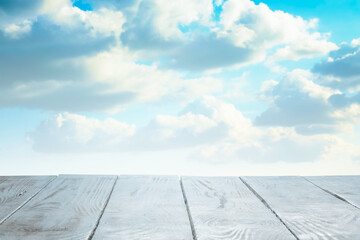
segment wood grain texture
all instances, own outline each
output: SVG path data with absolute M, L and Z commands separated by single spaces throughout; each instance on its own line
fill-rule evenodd
M 305 177 L 310 181 L 322 188 L 341 197 L 356 207 L 360 208 L 360 176 L 320 176 L 316 177 Z
M 327 193 L 301 177 L 242 177 L 270 206 L 296 235 L 300 239 L 360 239 L 360 210 Z
M 119 176 L 112 195 L 93 238 L 94 239 L 104 239 L 159 240 L 192 240 L 192 236 L 190 224 L 182 194 L 178 177 L 174 176 Z
M 193 222 L 198 240 L 213 240 L 222 239 L 226 240 L 239 239 L 295 239 L 294 237 L 271 211 L 242 183 L 238 177 L 183 177 L 182 180 Z
M 1 176 L 0 179 L 0 224 L 10 215 L 20 207 L 24 204 L 36 194 L 53 179 L 56 177 L 54 176 Z
M 4 222 L 0 227 L 0 239 L 29 239 L 33 240 L 44 239 L 48 240 L 52 239 L 56 240 L 73 239 L 88 239 L 88 238 L 95 226 L 108 198 L 116 179 L 116 176 L 68 176 L 59 176 L 44 189 L 32 199 L 23 207 Z

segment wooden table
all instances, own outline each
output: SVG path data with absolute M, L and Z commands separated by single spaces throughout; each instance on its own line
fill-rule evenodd
M 57 176 L 0 176 L 0 239 L 47 239 L 61 240 L 66 239 L 128 239 L 171 240 L 262 239 L 360 239 L 360 176 L 292 177 L 214 177 L 142 176 L 130 175 L 126 176 L 94 175 L 61 175 Z

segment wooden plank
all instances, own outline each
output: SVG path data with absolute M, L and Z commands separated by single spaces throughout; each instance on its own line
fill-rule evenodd
M 237 239 L 296 239 L 272 212 L 244 185 L 238 177 L 183 177 L 182 180 L 189 208 L 192 218 L 196 234 L 198 240 L 213 239 L 224 239 L 228 240 Z
M 23 207 L 4 222 L 0 227 L 0 239 L 34 239 L 38 240 L 43 239 L 88 239 L 96 225 L 99 218 L 104 208 L 117 176 L 59 176 L 31 200 Z
M 360 209 L 360 176 L 320 176 L 318 177 L 305 177 L 310 181 L 318 186 L 331 193 L 336 195 L 350 203 Z
M 242 177 L 267 203 L 278 215 L 284 222 L 296 235 L 300 239 L 360 239 L 360 210 L 327 193 L 301 177 Z
M 181 190 L 179 179 L 175 176 L 119 176 L 110 200 L 98 226 L 93 239 L 129 239 L 134 240 L 138 239 L 145 240 L 147 239 L 152 240 L 176 240 L 178 239 L 189 240 L 193 239 L 189 220 Z
M 8 217 L 28 201 L 52 180 L 56 177 L 54 176 L 0 176 L 0 224 Z

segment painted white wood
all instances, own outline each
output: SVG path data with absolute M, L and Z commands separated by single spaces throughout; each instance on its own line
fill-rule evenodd
M 102 217 L 93 239 L 108 239 L 147 240 L 189 240 L 193 239 L 191 231 L 190 223 L 183 198 L 179 180 L 177 176 L 119 176 L 110 200 Z
M 48 183 L 56 177 L 54 176 L 0 176 L 0 223 L 2 222 L 10 215 L 24 204 L 42 189 Z
M 242 177 L 270 206 L 296 235 L 300 239 L 360 239 L 360 210 L 341 200 L 315 186 L 302 177 Z
M 0 226 L 0 239 L 4 239 L 8 240 L 15 239 L 48 240 L 52 239 L 56 240 L 75 239 L 88 239 L 94 228 L 103 210 L 116 179 L 116 176 L 68 176 L 64 175 L 58 177 L 53 181 L 44 189 L 19 210 L 16 212 L 2 224 Z
M 326 190 L 339 196 L 360 209 L 360 176 L 319 176 L 317 177 L 305 177 L 309 180 L 320 187 Z
M 213 240 L 222 239 L 226 240 L 239 239 L 295 239 L 294 237 L 275 215 L 250 191 L 238 177 L 183 177 L 182 180 L 184 188 L 195 229 L 198 240 Z

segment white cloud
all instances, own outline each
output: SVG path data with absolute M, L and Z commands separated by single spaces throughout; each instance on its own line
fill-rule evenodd
M 96 8 L 91 11 L 84 11 L 73 5 L 70 0 L 44 0 L 40 8 L 33 12 L 32 17 L 22 18 L 22 22 L 18 19 L 14 22 L 7 22 L 7 32 L 13 37 L 22 35 L 26 32 L 30 32 L 31 28 L 27 21 L 38 18 L 44 18 L 65 30 L 70 29 L 88 33 L 93 37 L 99 37 L 114 36 L 121 39 L 122 44 L 133 50 L 140 50 L 138 58 L 144 60 L 152 59 L 158 61 L 163 67 L 200 71 L 245 65 L 264 60 L 268 49 L 275 47 L 281 47 L 268 61 L 290 59 L 296 60 L 305 57 L 321 56 L 338 47 L 327 40 L 328 34 L 321 34 L 315 31 L 317 23 L 316 19 L 307 20 L 281 11 L 273 11 L 266 5 L 262 3 L 257 5 L 249 0 L 239 0 L 219 1 L 215 3 L 210 0 L 185 1 L 175 2 L 161 0 L 145 1 L 135 1 L 126 7 L 115 10 L 115 6 L 106 8 Z M 214 18 L 214 4 L 223 8 L 218 22 Z
M 157 100 L 172 90 L 171 81 L 177 81 L 181 75 L 170 71 L 162 71 L 158 69 L 156 65 L 149 65 L 137 64 L 131 53 L 121 48 L 115 48 L 109 51 L 100 53 L 93 57 L 86 59 L 85 61 L 87 68 L 94 80 L 93 81 L 111 84 L 112 87 L 107 90 L 111 92 L 128 91 L 138 94 L 139 101 L 153 100 Z
M 295 127 L 297 132 L 305 135 L 341 132 L 352 132 L 354 128 L 359 122 L 359 111 L 360 95 L 355 95 L 350 97 L 340 91 L 315 83 L 320 79 L 318 75 L 306 70 L 296 69 L 286 74 L 282 80 L 278 82 L 270 80 L 264 82 L 260 92 L 260 99 L 269 102 L 269 107 L 254 120 L 255 124 L 261 126 L 276 126 Z
M 155 9 L 154 10 L 155 17 L 154 22 L 157 29 L 160 34 L 167 40 L 170 38 L 181 38 L 183 34 L 178 27 L 180 25 L 188 25 L 193 22 L 197 22 L 203 25 L 211 25 L 210 21 L 213 10 L 212 0 L 200 0 L 196 1 L 190 0 L 177 1 L 159 0 L 154 0 Z
M 0 4 L 0 29 L 4 34 L 11 41 L 15 39 L 19 39 L 23 37 L 28 36 L 31 31 L 33 23 L 37 21 L 37 17 L 42 0 L 38 0 L 28 1 L 25 2 L 20 0 L 14 0 L 10 1 L 4 2 L 4 4 Z
M 233 105 L 209 96 L 207 96 L 188 105 L 179 116 L 159 115 L 143 127 L 137 127 L 111 119 L 107 119 L 103 121 L 78 115 L 66 113 L 55 116 L 44 121 L 30 136 L 35 150 L 45 152 L 90 152 L 113 151 L 125 152 L 132 151 L 171 151 L 171 149 L 183 149 L 192 153 L 189 157 L 195 160 L 222 162 L 244 161 L 249 162 L 301 162 L 330 159 L 341 154 L 348 157 L 358 156 L 359 152 L 355 146 L 346 142 L 337 136 L 324 134 L 309 136 L 299 135 L 292 127 L 277 127 L 264 130 L 253 126 L 250 120 L 246 118 Z
M 223 81 L 206 74 L 202 77 L 187 77 L 186 73 L 163 69 L 164 67 L 179 68 L 198 71 L 234 66 L 257 62 L 265 59 L 265 49 L 276 45 L 291 44 L 302 36 L 310 36 L 309 30 L 315 30 L 316 20 L 307 21 L 280 11 L 272 11 L 264 4 L 256 5 L 249 0 L 218 2 L 223 8 L 219 22 L 215 23 L 213 17 L 213 1 L 208 0 L 177 2 L 155 0 L 150 2 L 146 1 L 135 2 L 129 9 L 102 8 L 89 11 L 84 11 L 74 6 L 70 0 L 45 0 L 33 14 L 40 17 L 32 34 L 29 29 L 29 21 L 22 28 L 17 24 L 7 30 L 18 36 L 27 31 L 32 38 L 21 43 L 27 51 L 19 51 L 17 56 L 23 69 L 20 73 L 16 71 L 15 63 L 0 59 L 4 63 L 0 68 L 4 74 L 4 86 L 1 106 L 18 106 L 51 109 L 58 111 L 74 111 L 91 110 L 118 111 L 128 104 L 137 102 L 156 101 L 166 98 L 188 102 L 204 94 L 221 91 Z M 155 32 L 148 28 L 133 32 L 133 34 L 142 34 L 148 30 L 150 35 L 141 35 L 143 42 L 159 35 L 163 39 L 178 38 L 168 49 L 161 44 L 158 52 L 163 60 L 156 62 L 146 59 L 146 64 L 140 63 L 144 56 L 139 52 L 126 47 L 122 37 L 121 42 L 113 39 L 126 34 L 132 26 L 140 27 L 140 23 L 134 20 L 136 17 L 151 27 L 157 28 Z M 60 94 L 66 93 L 73 103 L 69 107 L 69 101 L 62 101 Z M 207 30 L 199 33 L 190 26 L 193 22 L 196 29 L 200 25 Z M 87 102 L 97 102 L 96 107 L 85 106 Z M 187 33 L 181 32 L 179 26 L 190 28 Z M 34 59 L 30 56 L 25 56 L 24 52 L 41 57 Z M 326 41 L 317 33 L 312 33 L 315 37 Z M 44 43 L 38 44 L 36 39 L 44 39 Z M 51 27 L 57 28 L 54 32 L 48 31 Z M 177 35 L 185 35 L 186 40 Z M 16 43 L 11 44 L 16 50 Z M 84 98 L 76 98 L 77 94 Z M 34 90 L 37 85 L 40 90 Z M 171 63 L 165 62 L 170 58 Z
M 302 58 L 311 58 L 319 56 L 323 56 L 330 52 L 339 48 L 333 43 L 329 42 L 323 37 L 318 33 L 314 33 L 306 36 L 302 39 L 300 39 L 296 42 L 285 47 L 277 50 L 274 55 L 267 60 L 271 62 L 275 61 L 288 60 L 288 59 L 293 60 L 298 60 Z
M 269 49 L 278 48 L 271 52 L 276 52 L 267 60 L 271 62 L 281 60 L 295 60 L 325 55 L 330 51 L 337 49 L 336 45 L 328 41 L 329 33 L 322 34 L 316 31 L 318 20 L 314 19 L 307 20 L 279 10 L 273 11 L 265 4 L 261 3 L 257 5 L 252 1 L 246 0 L 211 1 L 207 0 L 175 2 L 155 0 L 153 1 L 137 1 L 136 7 L 128 8 L 124 10 L 127 19 L 121 39 L 123 44 L 133 50 L 138 52 L 142 58 L 155 60 L 167 68 L 182 69 L 193 71 L 202 71 L 242 66 L 263 61 Z M 214 18 L 214 7 L 221 6 L 220 20 Z
M 355 47 L 360 45 L 360 38 L 356 39 L 353 39 L 351 42 L 351 46 Z
M 21 37 L 31 32 L 33 22 L 36 22 L 38 18 L 46 17 L 51 22 L 63 28 L 68 28 L 79 29 L 83 28 L 88 29 L 91 34 L 95 37 L 95 35 L 100 34 L 104 37 L 113 35 L 119 37 L 122 31 L 123 31 L 122 26 L 125 22 L 125 18 L 122 12 L 104 8 L 99 9 L 95 11 L 84 11 L 74 6 L 71 0 L 45 0 L 43 1 L 34 1 L 34 6 L 31 6 L 32 11 L 29 11 L 24 14 L 20 11 L 16 11 L 16 13 L 21 12 L 17 15 L 7 15 L 5 11 L 4 16 L 0 16 L 0 30 L 3 30 L 8 37 L 16 39 Z
M 232 104 L 226 103 L 210 96 L 206 96 L 201 99 L 192 103 L 185 107 L 184 112 L 177 116 L 158 115 L 145 126 L 135 130 L 134 126 L 112 120 L 101 121 L 76 114 L 60 114 L 43 122 L 30 136 L 34 143 L 34 148 L 41 151 L 86 151 L 109 150 L 109 146 L 113 146 L 110 150 L 114 151 L 149 150 L 192 147 L 206 144 L 210 142 L 217 142 L 227 138 L 235 140 L 243 145 L 253 144 L 251 140 L 259 136 L 259 130 L 253 127 L 250 120 L 245 118 Z M 98 145 L 94 149 L 92 144 Z M 51 144 L 51 149 L 46 145 Z M 103 143 L 99 142 L 100 138 Z
M 92 34 L 96 34 L 109 35 L 113 34 L 118 37 L 122 31 L 122 26 L 125 22 L 125 18 L 121 11 L 115 11 L 108 9 L 104 8 L 94 11 L 84 11 L 78 8 L 73 6 L 71 0 L 45 0 L 41 9 L 41 14 L 47 16 L 55 23 L 61 26 L 73 28 L 80 27 L 83 25 L 90 30 Z
M 354 39 L 350 44 L 346 43 L 342 43 L 339 49 L 335 51 L 330 52 L 328 59 L 324 60 L 320 63 L 316 64 L 315 65 L 312 70 L 314 72 L 320 74 L 320 78 L 323 80 L 322 83 L 332 87 L 337 88 L 344 90 L 358 91 L 360 89 L 360 85 L 359 81 L 360 77 L 360 50 L 359 39 Z
M 356 103 L 354 103 L 349 106 L 342 109 L 337 110 L 332 113 L 332 117 L 334 117 L 334 118 L 353 123 L 354 125 L 358 125 L 360 122 L 360 104 Z
M 165 136 L 170 138 L 177 135 L 173 132 L 179 129 L 189 129 L 190 132 L 196 135 L 201 133 L 213 127 L 217 126 L 217 123 L 213 120 L 205 116 L 200 114 L 187 113 L 178 117 L 162 115 L 157 116 L 154 121 L 157 125 L 161 126 L 162 130 L 164 130 Z
M 22 23 L 16 24 L 10 24 L 4 27 L 3 32 L 4 30 L 5 35 L 9 37 L 10 38 L 16 39 L 30 32 L 32 27 L 32 21 L 28 20 L 24 20 Z
M 177 117 L 171 116 L 158 116 L 148 123 L 148 125 L 138 130 L 133 140 L 133 145 L 135 149 L 142 150 L 162 150 L 176 148 L 191 148 L 219 142 L 228 139 L 232 139 L 237 140 L 238 144 L 247 145 L 255 144 L 253 140 L 259 135 L 259 130 L 253 127 L 250 120 L 245 118 L 241 112 L 237 111 L 233 105 L 219 100 L 211 96 L 205 96 L 189 104 L 181 111 Z
M 273 102 L 274 98 L 271 93 L 272 93 L 274 89 L 279 83 L 278 81 L 272 80 L 267 80 L 262 82 L 260 90 L 260 97 L 259 95 L 260 100 L 267 101 L 271 103 Z
M 2 80 L 3 84 L 0 107 L 17 106 L 62 111 L 109 111 L 114 112 L 122 110 L 127 104 L 150 101 L 158 101 L 164 98 L 185 102 L 190 101 L 198 96 L 212 92 L 221 91 L 222 83 L 220 79 L 206 76 L 195 78 L 186 77 L 186 74 L 173 71 L 160 69 L 156 63 L 146 64 L 138 63 L 139 58 L 137 54 L 130 51 L 112 37 L 118 38 L 122 32 L 125 21 L 125 17 L 122 12 L 104 8 L 89 11 L 85 11 L 73 6 L 71 0 L 46 0 L 34 14 L 41 16 L 34 33 L 35 37 L 29 36 L 30 40 L 24 39 L 22 45 L 26 50 L 17 52 L 17 60 L 13 62 L 6 61 L 6 55 L 1 56 L 0 61 L 5 63 L 0 66 L 3 76 Z M 194 12 L 182 20 L 181 13 L 186 10 L 173 3 L 159 4 L 166 9 L 158 9 L 164 13 L 171 8 L 178 9 L 180 22 L 187 22 L 201 19 L 194 15 L 200 9 L 200 2 L 189 2 Z M 9 34 L 18 35 L 28 29 L 22 30 L 17 25 L 8 29 Z M 19 43 L 11 42 L 13 49 L 17 49 Z M 49 30 L 48 24 L 56 29 L 53 33 Z M 39 44 L 37 39 L 44 39 L 44 43 Z M 17 71 L 18 65 L 22 66 L 22 71 Z M 31 55 L 40 56 L 34 59 Z M 63 95 L 67 95 L 67 99 L 63 99 Z M 16 59 L 12 56 L 9 60 Z M 29 21 L 24 22 L 31 25 Z M 109 49 L 111 42 L 113 46 Z
M 244 145 L 240 144 L 236 141 L 222 141 L 218 143 L 198 148 L 198 151 L 194 152 L 194 157 L 202 158 L 205 161 L 224 162 L 239 161 L 256 163 L 263 162 L 306 162 L 320 160 L 327 160 L 334 159 L 335 152 L 348 156 L 353 157 L 359 154 L 355 146 L 348 147 L 352 152 L 341 151 L 341 148 L 335 145 L 342 140 L 336 136 L 326 135 L 305 136 L 296 133 L 296 131 L 292 128 L 275 127 L 262 132 L 261 136 L 257 139 L 256 144 L 250 145 Z
M 308 21 L 298 16 L 294 16 L 279 10 L 273 11 L 266 5 L 262 3 L 257 5 L 253 2 L 249 0 L 228 0 L 223 5 L 223 11 L 221 14 L 220 24 L 222 24 L 223 28 L 219 28 L 217 33 L 219 37 L 228 37 L 238 46 L 245 46 L 265 49 L 281 45 L 286 46 L 277 50 L 274 55 L 270 57 L 269 61 L 288 60 L 297 60 L 301 58 L 308 57 L 321 56 L 326 54 L 330 51 L 337 49 L 336 45 L 327 41 L 328 34 L 322 34 L 313 31 L 317 27 L 318 19 L 312 19 Z
M 106 83 L 111 85 L 107 92 L 134 92 L 137 96 L 136 101 L 140 102 L 147 101 L 157 101 L 164 97 L 176 99 L 183 101 L 188 101 L 208 93 L 221 91 L 222 87 L 221 79 L 211 77 L 189 78 L 184 78 L 184 74 L 169 70 L 161 70 L 154 64 L 150 65 L 136 64 L 136 56 L 122 47 L 117 47 L 107 52 L 103 52 L 93 57 L 86 60 L 86 64 L 89 71 L 95 82 Z
M 68 79 L 62 77 L 61 73 L 53 75 L 59 79 L 52 80 L 28 81 L 11 84 L 9 87 L 1 89 L 0 106 L 21 106 L 33 108 L 39 108 L 60 111 L 66 111 L 77 112 L 75 111 L 117 112 L 123 109 L 128 105 L 132 103 L 161 101 L 165 99 L 180 102 L 188 102 L 204 94 L 214 92 L 218 92 L 222 90 L 222 83 L 221 79 L 206 76 L 197 78 L 187 78 L 184 74 L 169 70 L 160 70 L 155 64 L 147 65 L 136 62 L 136 56 L 120 46 L 116 46 L 108 51 L 104 51 L 90 57 L 81 57 L 73 59 L 68 59 L 62 62 L 56 62 L 55 66 L 61 68 L 63 64 L 75 67 L 74 71 L 86 73 L 79 76 L 68 74 Z M 72 76 L 76 76 L 76 80 L 71 80 Z M 68 98 L 64 99 L 65 94 Z
M 34 149 L 39 151 L 46 152 L 60 151 L 69 152 L 98 151 L 112 151 L 127 138 L 133 135 L 135 130 L 135 126 L 122 123 L 110 118 L 103 121 L 91 118 L 87 118 L 76 114 L 65 113 L 63 114 L 59 114 L 43 122 L 35 131 L 30 134 L 30 138 L 34 141 Z
M 284 78 L 283 83 L 287 86 L 298 90 L 304 93 L 307 93 L 310 97 L 315 98 L 321 98 L 326 103 L 329 98 L 329 97 L 335 94 L 339 94 L 342 93 L 338 90 L 334 90 L 328 87 L 325 87 L 315 83 L 315 82 L 310 79 L 312 79 L 317 78 L 310 72 L 305 70 L 299 69 L 295 69 L 287 74 Z

